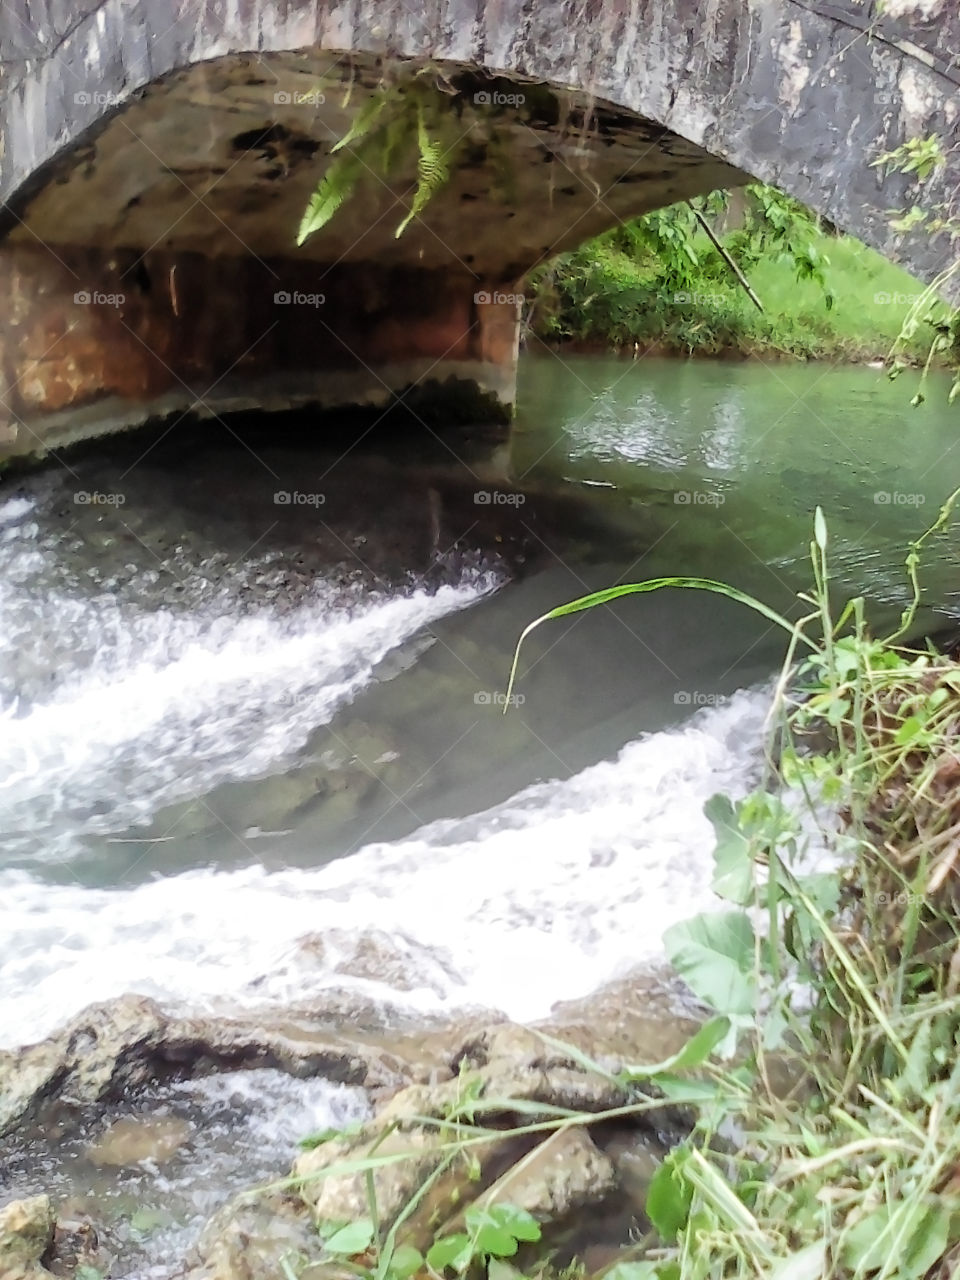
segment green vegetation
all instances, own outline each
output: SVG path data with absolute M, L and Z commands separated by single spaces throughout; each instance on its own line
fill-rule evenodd
M 414 217 L 421 214 L 431 199 L 449 180 L 451 166 L 465 142 L 458 120 L 450 111 L 448 98 L 422 76 L 437 76 L 436 68 L 426 67 L 406 82 L 379 88 L 357 114 L 346 134 L 332 148 L 333 159 L 307 206 L 298 231 L 297 244 L 301 245 L 313 234 L 325 226 L 363 181 L 382 181 L 404 167 L 416 154 L 417 185 L 410 208 L 394 232 L 398 239 Z
M 705 235 L 689 221 L 689 206 L 678 206 L 606 234 L 557 259 L 537 273 L 529 325 L 544 340 L 574 341 L 623 349 L 655 347 L 669 352 L 858 360 L 885 359 L 895 346 L 909 363 L 924 363 L 936 332 L 927 315 L 942 324 L 948 309 L 924 302 L 911 332 L 897 345 L 904 322 L 925 289 L 904 271 L 854 239 L 829 234 L 797 209 L 793 234 L 787 243 L 753 226 L 723 234 L 719 239 L 744 272 L 765 310 L 758 310 Z M 678 273 L 676 249 L 634 232 L 667 212 L 687 223 L 686 269 Z M 751 199 L 771 189 L 751 187 Z
M 709 590 L 743 602 L 783 629 L 788 647 L 768 719 L 765 775 L 742 801 L 716 796 L 706 808 L 716 833 L 714 890 L 727 906 L 668 929 L 663 942 L 676 971 L 714 1013 L 682 1051 L 663 1063 L 625 1068 L 615 1077 L 573 1047 L 547 1043 L 626 1091 L 627 1105 L 596 1114 L 563 1112 L 510 1131 L 520 1134 L 592 1125 L 681 1103 L 693 1117 L 689 1137 L 671 1151 L 650 1180 L 646 1202 L 650 1230 L 601 1273 L 606 1280 L 914 1280 L 952 1275 L 960 1257 L 960 931 L 954 886 L 960 863 L 960 755 L 960 664 L 934 651 L 902 644 L 919 604 L 918 562 L 923 546 L 946 530 L 959 490 L 906 557 L 913 598 L 893 636 L 872 636 L 861 598 L 834 613 L 829 602 L 828 526 L 818 509 L 811 546 L 813 588 L 799 597 L 800 617 L 793 622 L 722 583 L 701 579 L 661 579 L 609 589 L 556 608 L 526 630 L 624 595 L 672 588 Z M 355 1274 L 376 1278 L 485 1274 L 492 1280 L 548 1273 L 536 1223 L 515 1206 L 475 1202 L 458 1234 L 440 1234 L 423 1255 L 403 1243 L 403 1226 L 439 1175 L 457 1161 L 475 1178 L 484 1147 L 503 1139 L 504 1098 L 485 1098 L 462 1081 L 469 1102 L 436 1122 L 439 1162 L 392 1224 L 379 1222 L 371 1172 L 389 1163 L 423 1156 L 423 1147 L 328 1166 L 318 1176 L 367 1172 L 370 1212 L 358 1222 L 331 1224 L 324 1256 L 342 1256 L 347 1241 Z
M 706 808 L 717 835 L 713 889 L 730 907 L 669 929 L 663 939 L 674 967 L 729 1028 L 723 1051 L 745 1050 L 743 1062 L 732 1071 L 715 1064 L 702 1083 L 708 1092 L 692 1137 L 666 1160 L 651 1185 L 646 1208 L 659 1237 L 631 1279 L 692 1280 L 737 1276 L 797 1280 L 864 1277 L 903 1280 L 952 1274 L 960 1256 L 960 938 L 954 885 L 960 859 L 957 734 L 960 723 L 960 664 L 946 657 L 898 643 L 913 622 L 920 597 L 917 570 L 922 544 L 946 528 L 957 492 L 906 558 L 914 595 L 895 635 L 879 641 L 869 633 L 862 599 L 854 599 L 834 618 L 828 599 L 827 529 L 819 510 L 811 550 L 815 590 L 799 598 L 805 614 L 793 624 L 721 584 L 700 580 L 664 579 L 612 589 L 558 607 L 526 629 L 624 595 L 675 586 L 713 590 L 744 601 L 781 625 L 791 638 L 770 715 L 766 775 L 760 787 L 736 805 L 718 796 Z M 720 1131 L 738 1134 L 735 1144 L 719 1141 Z

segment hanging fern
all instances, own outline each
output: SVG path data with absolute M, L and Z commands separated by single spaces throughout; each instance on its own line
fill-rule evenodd
M 398 239 L 413 219 L 421 215 L 428 203 L 450 179 L 449 157 L 463 145 L 457 121 L 457 135 L 449 139 L 451 116 L 447 102 L 443 112 L 437 110 L 438 91 L 420 82 L 401 88 L 377 92 L 357 114 L 347 132 L 331 150 L 331 162 L 308 204 L 298 228 L 297 245 L 302 245 L 311 235 L 325 227 L 354 192 L 360 181 L 369 178 L 387 179 L 398 170 L 415 147 L 417 156 L 417 185 L 411 207 L 394 233 Z
M 333 154 L 368 135 L 377 119 L 383 112 L 387 104 L 387 100 L 384 94 L 376 94 L 355 116 L 347 132 L 332 149 Z
M 426 127 L 423 108 L 420 104 L 417 113 L 417 136 L 419 153 L 418 166 L 418 184 L 411 209 L 395 231 L 395 238 L 399 238 L 411 220 L 420 215 L 431 199 L 449 180 L 450 172 L 445 160 L 444 148 L 439 138 L 431 138 Z
M 335 155 L 309 202 L 300 223 L 296 242 L 300 247 L 310 235 L 324 227 L 347 200 L 352 196 L 359 181 L 370 168 L 378 163 L 379 139 L 373 127 L 387 105 L 385 95 L 378 94 L 368 102 L 354 118 L 348 131 L 331 150 L 331 155 Z
M 300 222 L 297 237 L 297 245 L 301 247 L 308 237 L 326 225 L 338 210 L 353 193 L 364 169 L 363 163 L 356 155 L 348 153 L 331 164 L 310 200 Z

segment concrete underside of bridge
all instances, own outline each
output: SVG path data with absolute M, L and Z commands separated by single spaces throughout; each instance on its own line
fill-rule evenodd
M 448 106 L 457 160 L 451 179 L 399 239 L 395 234 L 416 186 L 415 149 L 407 170 L 386 180 L 371 168 L 327 227 L 296 248 L 297 225 L 337 142 L 389 74 L 376 59 L 327 55 L 232 56 L 175 73 L 150 88 L 52 169 L 0 250 L 0 285 L 6 297 L 6 450 L 18 452 L 189 410 L 202 416 L 250 407 L 361 406 L 384 410 L 402 399 L 416 413 L 504 419 L 514 400 L 520 283 L 529 267 L 626 217 L 711 189 L 743 183 L 747 176 L 666 130 L 612 106 L 538 85 L 492 79 L 453 65 L 426 75 Z
M 377 413 L 401 402 L 417 414 L 506 420 L 514 402 L 520 292 L 532 267 L 623 219 L 754 176 L 780 185 L 929 280 L 941 269 L 951 248 L 924 235 L 895 236 L 887 212 L 917 198 L 908 178 L 884 176 L 870 161 L 906 136 L 939 133 L 951 159 L 924 191 L 943 206 L 958 186 L 956 65 L 937 54 L 944 33 L 960 38 L 960 19 L 939 0 L 895 0 L 901 26 L 856 47 L 848 26 L 793 0 L 660 0 L 599 7 L 576 0 L 496 0 L 473 22 L 450 0 L 416 23 L 403 3 L 347 8 L 305 0 L 175 5 L 161 0 L 77 0 L 80 17 L 58 0 L 7 0 L 0 25 L 0 459 L 151 420 L 261 408 L 366 406 Z M 446 104 L 444 136 L 451 142 L 452 178 L 397 239 L 416 184 L 416 147 L 405 168 L 387 177 L 374 165 L 363 168 L 355 192 L 325 227 L 298 249 L 297 224 L 339 141 L 373 94 L 426 85 Z

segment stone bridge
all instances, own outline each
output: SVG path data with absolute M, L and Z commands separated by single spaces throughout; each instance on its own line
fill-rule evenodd
M 947 235 L 894 235 L 888 213 L 915 204 L 952 206 L 960 183 L 960 17 L 955 0 L 373 0 L 2 0 L 0 21 L 0 454 L 31 452 L 148 419 L 298 405 L 434 406 L 442 411 L 504 415 L 513 401 L 521 280 L 535 264 L 625 218 L 752 177 L 777 185 L 930 282 L 951 258 Z M 394 228 L 409 207 L 416 169 L 386 182 L 373 173 L 327 228 L 297 249 L 297 222 L 336 144 L 371 93 L 415 80 L 443 92 L 466 148 L 450 182 L 398 240 Z M 882 151 L 928 133 L 939 135 L 949 162 L 921 187 L 901 175 L 884 176 L 873 162 Z

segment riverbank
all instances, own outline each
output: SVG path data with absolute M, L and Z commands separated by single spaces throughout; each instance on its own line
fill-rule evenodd
M 798 279 L 793 261 L 773 251 L 746 272 L 765 310 L 761 313 L 729 272 L 716 270 L 716 260 L 681 288 L 665 277 L 657 260 L 623 251 L 611 237 L 602 237 L 556 259 L 537 275 L 527 323 L 534 338 L 584 349 L 647 350 L 662 354 L 779 358 L 859 363 L 886 360 L 898 339 L 907 313 L 924 287 L 898 267 L 854 239 L 812 231 L 811 244 L 818 258 L 829 260 L 823 271 L 833 305 L 828 306 L 824 288 L 814 279 Z M 912 364 L 926 361 L 935 330 L 925 323 L 902 345 L 902 355 Z M 945 319 L 945 307 L 935 313 Z

